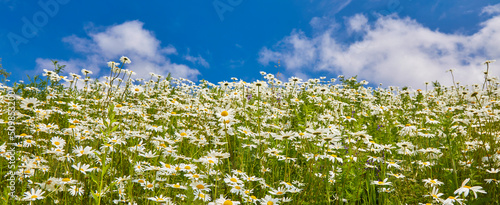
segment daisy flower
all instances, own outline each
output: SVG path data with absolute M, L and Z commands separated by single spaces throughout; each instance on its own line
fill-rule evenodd
M 201 182 L 195 181 L 190 184 L 190 185 L 194 190 L 199 191 L 205 191 L 209 192 L 211 190 L 207 187 L 209 187 L 212 185 L 208 185 L 203 182 Z
M 52 145 L 53 145 L 60 148 L 60 147 L 64 147 L 64 146 L 66 143 L 67 142 L 63 139 L 59 137 L 52 137 L 51 140 Z
M 149 197 L 148 200 L 149 200 L 162 203 L 166 202 L 170 202 L 171 198 L 170 200 L 170 197 L 164 197 L 163 195 L 159 195 L 161 196 Z
M 84 189 L 82 187 L 78 187 L 74 185 L 72 187 L 71 185 L 69 190 L 71 195 L 73 196 L 77 195 L 82 196 L 84 192 Z
M 481 186 L 474 186 L 472 187 L 465 185 L 469 182 L 470 178 L 468 178 L 464 180 L 460 188 L 455 191 L 454 194 L 459 195 L 460 195 L 463 193 L 464 193 L 464 197 L 467 197 L 469 193 L 470 190 L 472 190 L 474 194 L 475 198 L 477 198 L 477 196 L 476 192 L 477 192 L 481 193 L 486 194 L 486 193 L 482 188 Z
M 124 64 L 130 64 L 131 62 L 131 60 L 127 57 L 123 56 L 120 58 L 120 62 L 122 62 Z
M 425 182 L 425 185 L 429 185 L 429 184 L 433 187 L 440 186 L 444 184 L 444 183 L 436 179 L 432 179 L 428 178 L 429 179 L 424 179 L 421 181 Z
M 81 164 L 80 162 L 76 165 L 72 165 L 72 169 L 73 168 L 83 173 L 84 174 L 86 174 L 86 172 L 90 172 L 94 169 L 92 168 L 88 168 L 91 166 L 87 164 Z
M 31 190 L 24 193 L 24 197 L 23 200 L 26 201 L 33 201 L 45 198 L 46 197 L 42 196 L 45 192 L 40 189 L 35 190 L 33 187 Z
M 274 195 L 280 196 L 285 194 L 287 192 L 286 188 L 282 187 L 277 188 L 279 189 L 274 189 L 268 192 Z
M 215 202 L 216 203 L 209 203 L 209 205 L 237 205 L 241 203 L 238 201 L 232 201 L 231 199 L 227 199 L 221 195 L 220 194 L 220 198 L 216 199 Z
M 392 185 L 392 182 L 387 182 L 388 178 L 386 178 L 382 181 L 372 181 L 372 183 L 370 184 L 377 185 Z
M 204 193 L 201 191 L 196 191 L 194 192 L 195 198 L 193 199 L 197 200 L 195 199 L 199 199 L 205 202 L 210 201 L 211 201 L 211 197 L 205 193 Z
M 20 107 L 23 109 L 28 110 L 32 110 L 36 108 L 40 105 L 40 101 L 38 99 L 34 98 L 28 98 L 23 100 L 22 99 Z
M 266 195 L 265 198 L 261 199 L 259 199 L 260 203 L 263 205 L 275 205 L 279 204 L 279 199 L 275 199 L 268 195 Z
M 244 182 L 238 178 L 239 177 L 232 175 L 234 176 L 231 176 L 227 174 L 226 175 L 225 180 L 224 178 L 225 183 L 232 184 L 241 184 Z
M 178 189 L 182 189 L 186 190 L 188 188 L 185 186 L 181 185 L 178 183 L 174 184 L 171 184 L 167 186 Z
M 440 198 L 443 194 L 444 195 L 443 193 L 439 193 L 439 189 L 435 187 L 433 187 L 433 189 L 430 193 L 430 195 L 422 195 L 425 197 L 429 197 L 429 196 L 433 198 L 433 200 L 438 201 L 436 202 L 441 202 L 444 200 Z

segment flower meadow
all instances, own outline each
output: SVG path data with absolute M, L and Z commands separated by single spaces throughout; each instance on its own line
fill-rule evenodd
M 443 86 L 436 82 L 426 86 L 425 90 L 402 87 L 367 87 L 368 82 L 342 76 L 335 78 L 302 79 L 294 77 L 282 81 L 273 75 L 261 71 L 262 79 L 251 82 L 245 82 L 236 78 L 215 84 L 202 80 L 198 83 L 185 79 L 151 74 L 151 79 L 134 79 L 134 71 L 125 69 L 130 60 L 123 56 L 119 62 L 108 62 L 110 75 L 103 82 L 92 78 L 93 72 L 85 69 L 79 74 L 60 75 L 64 68 L 54 60 L 55 68 L 31 79 L 30 83 L 15 83 L 13 87 L 2 85 L 0 156 L 2 199 L 3 204 L 256 204 L 272 205 L 281 204 L 500 204 L 500 131 L 499 80 L 486 76 L 483 85 L 465 85 Z M 9 139 L 8 125 L 15 126 L 15 135 Z

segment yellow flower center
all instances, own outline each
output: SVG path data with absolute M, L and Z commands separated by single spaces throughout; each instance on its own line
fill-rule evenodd
M 230 114 L 226 111 L 222 111 L 221 115 L 225 117 L 229 115 Z
M 233 205 L 233 202 L 231 200 L 228 200 L 224 201 L 223 205 Z
M 275 204 L 271 201 L 268 201 L 267 204 L 268 205 L 272 205 Z
M 39 197 L 36 195 L 32 195 L 31 198 L 34 199 Z
M 200 189 L 204 189 L 205 188 L 203 184 L 199 184 L 195 186 L 197 187 L 196 188 Z
M 71 180 L 68 178 L 63 178 L 62 181 L 65 182 L 69 182 Z
M 284 192 L 279 191 L 275 194 L 280 195 L 284 194 L 282 193 Z
M 181 136 L 186 136 L 188 135 L 184 132 L 180 133 Z

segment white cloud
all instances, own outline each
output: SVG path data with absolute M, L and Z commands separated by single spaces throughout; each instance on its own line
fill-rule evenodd
M 497 5 L 490 5 L 483 8 L 481 14 L 486 14 L 491 15 L 496 14 L 500 14 L 500 4 L 495 4 Z
M 174 63 L 168 58 L 168 55 L 177 55 L 177 51 L 175 47 L 171 45 L 162 47 L 160 42 L 151 31 L 143 28 L 144 23 L 137 21 L 130 21 L 117 25 L 110 26 L 101 31 L 93 31 L 87 32 L 88 38 L 78 37 L 74 35 L 63 38 L 63 41 L 71 46 L 75 52 L 83 54 L 85 57 L 81 59 L 60 60 L 61 64 L 66 64 L 69 72 L 80 73 L 81 68 L 85 68 L 93 71 L 95 75 L 99 74 L 99 68 L 106 70 L 108 69 L 106 62 L 111 61 L 118 61 L 121 56 L 126 56 L 130 58 L 133 63 L 125 65 L 126 69 L 132 70 L 138 74 L 134 78 L 144 78 L 149 79 L 149 73 L 151 72 L 165 76 L 170 72 L 175 77 L 181 77 L 195 80 L 200 73 L 197 69 L 191 68 L 186 65 Z M 37 69 L 40 70 L 47 67 L 48 59 L 37 59 Z M 202 66 L 209 65 L 200 55 L 198 58 Z M 103 75 L 109 75 L 109 72 L 102 72 Z
M 197 57 L 192 56 L 188 54 L 185 57 L 185 59 L 195 64 L 198 64 L 206 68 L 210 67 L 209 66 L 209 63 L 202 57 L 200 56 L 202 55 L 198 55 Z
M 424 86 L 424 82 L 429 82 L 437 80 L 443 85 L 451 85 L 451 75 L 444 71 L 454 68 L 455 80 L 465 84 L 480 83 L 484 80 L 483 71 L 485 67 L 481 64 L 486 60 L 500 58 L 500 16 L 494 17 L 482 23 L 482 28 L 476 33 L 472 35 L 448 34 L 431 30 L 411 19 L 392 16 L 381 17 L 371 24 L 362 15 L 357 15 L 347 20 L 349 27 L 353 30 L 365 29 L 360 40 L 350 43 L 340 43 L 333 30 L 329 29 L 313 35 L 315 37 L 307 37 L 302 31 L 294 31 L 271 48 L 263 47 L 259 54 L 259 63 L 266 65 L 279 59 L 288 72 L 292 74 L 306 73 L 322 71 L 349 76 L 358 75 L 358 79 L 365 79 L 374 83 L 382 83 L 386 85 L 411 86 L 415 88 Z M 499 72 L 493 69 L 492 74 L 498 76 Z
M 368 20 L 365 16 L 361 14 L 358 14 L 348 19 L 348 21 L 349 29 L 353 31 L 359 31 L 364 30 L 367 26 Z

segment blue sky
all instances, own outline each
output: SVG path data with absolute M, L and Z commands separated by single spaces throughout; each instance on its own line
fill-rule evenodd
M 446 85 L 451 85 L 451 77 L 445 71 L 453 67 L 456 80 L 464 84 L 479 83 L 483 78 L 484 60 L 500 59 L 500 4 L 493 0 L 476 1 L 456 0 L 425 1 L 411 0 L 347 0 L 331 1 L 315 0 L 261 1 L 257 0 L 161 1 L 132 2 L 106 1 L 43 0 L 39 1 L 0 0 L 0 56 L 3 68 L 12 73 L 10 81 L 27 80 L 26 75 L 41 75 L 43 69 L 52 69 L 50 60 L 57 60 L 67 65 L 66 71 L 80 74 L 82 68 L 94 71 L 93 77 L 101 77 L 109 73 L 106 61 L 117 61 L 122 56 L 128 56 L 133 62 L 125 67 L 137 73 L 136 78 L 148 78 L 150 72 L 163 75 L 170 72 L 175 76 L 196 80 L 204 79 L 214 83 L 235 77 L 249 82 L 261 78 L 259 70 L 275 74 L 279 71 L 274 67 L 280 59 L 283 80 L 294 75 L 303 78 L 350 76 L 356 75 L 374 84 L 420 87 L 425 82 L 437 80 Z M 492 69 L 492 74 L 499 76 L 498 69 Z

